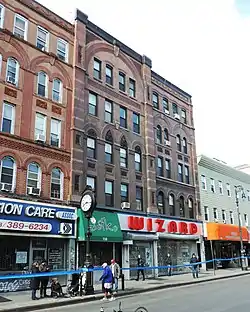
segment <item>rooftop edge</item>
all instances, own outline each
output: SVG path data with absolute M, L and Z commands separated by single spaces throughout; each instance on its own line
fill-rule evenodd
M 88 19 L 88 15 L 87 15 L 78 9 L 76 9 L 76 13 L 75 20 L 77 20 L 81 22 L 86 25 L 87 29 L 91 31 L 109 43 L 117 45 L 121 50 L 123 52 L 135 60 L 142 64 L 144 64 L 148 66 L 152 69 L 152 60 L 148 57 L 145 55 L 141 55 L 130 48 L 114 37 L 93 23 Z M 191 98 L 192 96 L 178 87 L 167 80 L 152 70 L 151 69 L 152 75 L 152 77 L 165 85 L 182 94 L 187 97 Z

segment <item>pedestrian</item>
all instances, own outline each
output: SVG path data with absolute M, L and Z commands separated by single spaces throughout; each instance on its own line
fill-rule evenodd
M 193 276 L 193 278 L 198 278 L 198 265 L 197 263 L 199 262 L 197 257 L 194 252 L 192 255 L 192 258 L 190 260 L 191 267 Z
M 167 276 L 171 276 L 172 274 L 172 270 L 171 265 L 172 267 L 172 261 L 171 256 L 168 252 L 166 261 L 167 267 Z
M 31 280 L 32 299 L 32 300 L 36 300 L 40 299 L 36 296 L 36 292 L 39 288 L 40 284 L 40 277 L 33 277 Z M 34 262 L 32 266 L 31 271 L 32 274 L 36 274 L 40 273 L 39 268 L 39 264 L 38 262 Z
M 114 294 L 116 294 L 118 290 L 118 281 L 120 274 L 120 267 L 118 263 L 113 259 L 111 261 L 111 269 L 113 277 L 113 281 L 114 289 L 115 290 Z
M 107 263 L 103 263 L 102 267 L 104 268 L 103 273 L 101 277 L 100 276 L 100 281 L 104 282 L 103 283 L 104 289 L 104 294 L 103 301 L 108 300 L 109 295 L 110 297 L 109 301 L 115 300 L 114 296 L 113 295 L 112 289 L 113 283 L 113 277 L 111 269 L 108 265 Z
M 41 282 L 40 293 L 40 297 L 43 298 L 47 297 L 46 291 L 47 293 L 47 288 L 49 280 L 49 276 L 41 276 Z M 40 266 L 39 269 L 41 273 L 48 273 L 50 270 L 46 262 L 47 261 L 43 261 Z
M 137 277 L 136 281 L 139 281 L 140 275 L 141 272 L 143 279 L 144 282 L 145 280 L 145 274 L 144 269 L 142 269 L 144 266 L 144 262 L 139 253 L 137 260 L 138 269 L 137 272 Z

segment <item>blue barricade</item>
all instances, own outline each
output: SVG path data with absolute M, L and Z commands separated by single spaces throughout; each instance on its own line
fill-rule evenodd
M 30 273 L 26 274 L 18 274 L 4 275 L 0 275 L 0 280 L 13 279 L 23 279 L 46 276 L 53 277 L 58 276 L 62 276 L 75 274 L 79 274 L 85 272 L 87 272 L 102 271 L 103 269 L 99 267 L 97 268 L 90 269 L 84 268 L 80 268 L 77 270 L 60 271 L 44 273 L 40 273 L 34 274 Z M 244 259 L 250 258 L 250 256 L 248 257 L 239 257 L 223 259 L 215 259 L 202 262 L 198 262 L 194 264 L 187 264 L 173 265 L 159 266 L 143 267 L 121 268 L 122 272 L 127 270 L 131 271 L 144 270 L 153 270 L 175 268 L 190 267 L 193 265 L 197 265 L 214 262 L 215 263 L 219 261 L 230 261 Z

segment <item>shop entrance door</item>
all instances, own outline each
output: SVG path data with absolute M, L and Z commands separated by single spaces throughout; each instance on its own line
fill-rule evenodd
M 32 254 L 32 264 L 35 261 L 41 262 L 45 260 L 46 260 L 46 249 L 33 249 Z
M 39 238 L 35 238 L 31 240 L 31 247 L 30 258 L 31 266 L 34 261 L 38 261 L 40 263 L 45 260 L 47 259 L 47 242 L 45 239 Z

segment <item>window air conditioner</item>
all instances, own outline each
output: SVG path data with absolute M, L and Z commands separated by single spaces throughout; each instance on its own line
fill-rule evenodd
M 136 203 L 136 208 L 137 210 L 141 210 L 141 203 L 139 202 Z
M 164 109 L 164 113 L 169 115 L 170 112 L 168 111 L 170 110 Z
M 223 223 L 226 224 L 226 220 L 223 220 Z
M 214 218 L 214 222 L 217 223 L 218 223 L 218 219 L 216 218 Z
M 35 138 L 35 141 L 40 142 L 45 142 L 46 140 L 45 135 L 39 134 L 37 134 Z
M 12 185 L 10 184 L 5 183 L 1 183 L 0 186 L 1 191 L 10 192 L 12 191 Z
M 126 202 L 122 202 L 121 204 L 121 208 L 124 209 L 130 209 L 130 203 Z
M 174 117 L 175 119 L 180 120 L 180 115 L 176 113 L 175 112 Z
M 28 187 L 27 190 L 28 195 L 40 196 L 40 188 L 30 187 Z
M 15 85 L 15 78 L 14 78 L 11 76 L 7 76 L 7 82 L 8 82 Z
M 167 146 L 171 146 L 171 142 L 169 140 L 165 140 L 165 145 Z

